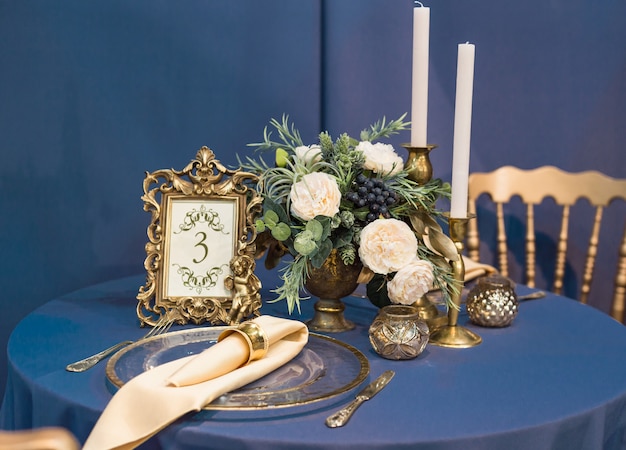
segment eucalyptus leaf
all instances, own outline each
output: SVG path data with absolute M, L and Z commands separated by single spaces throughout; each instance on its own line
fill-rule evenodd
M 277 225 L 280 221 L 278 215 L 275 211 L 271 210 L 269 210 L 265 213 L 264 218 L 264 220 L 267 225 L 271 228 Z
M 255 221 L 255 226 L 257 233 L 262 233 L 265 231 L 266 227 L 265 222 L 264 223 L 261 219 Z
M 315 241 L 321 241 L 324 230 L 324 226 L 316 219 L 312 219 L 305 225 L 305 230 L 311 233 L 312 239 Z
M 289 226 L 285 223 L 281 222 L 271 229 L 271 233 L 274 238 L 279 241 L 285 241 L 291 237 L 291 230 Z
M 282 206 L 278 203 L 273 200 L 270 196 L 265 196 L 263 202 L 265 217 L 271 211 L 278 216 L 278 221 L 282 222 L 289 223 L 289 218 L 286 212 Z
M 304 256 L 308 256 L 315 252 L 318 248 L 311 232 L 306 230 L 299 233 L 295 236 L 294 243 L 294 249 L 300 254 Z

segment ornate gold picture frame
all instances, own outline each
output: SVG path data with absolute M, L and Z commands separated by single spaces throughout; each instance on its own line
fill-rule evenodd
M 205 146 L 197 152 L 196 156 L 183 170 L 165 169 L 146 174 L 143 185 L 144 210 L 151 213 L 151 221 L 147 229 L 148 240 L 144 265 L 147 272 L 146 284 L 139 289 L 137 311 L 141 324 L 154 325 L 164 316 L 181 324 L 192 323 L 233 324 L 251 316 L 259 316 L 261 283 L 254 273 L 255 265 L 254 259 L 256 234 L 254 222 L 262 214 L 262 199 L 250 185 L 257 182 L 257 176 L 249 172 L 229 170 L 216 159 L 212 150 Z

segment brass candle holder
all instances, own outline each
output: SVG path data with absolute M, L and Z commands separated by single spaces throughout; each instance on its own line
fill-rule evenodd
M 438 145 L 414 146 L 410 144 L 401 144 L 409 153 L 405 167 L 409 168 L 408 172 L 409 174 L 409 178 L 421 185 L 426 183 L 431 180 L 433 173 L 433 168 L 429 156 L 430 152 Z
M 408 178 L 421 185 L 425 184 L 432 179 L 433 171 L 433 167 L 430 158 L 430 152 L 438 145 L 414 146 L 410 144 L 401 144 L 408 152 L 408 157 L 405 165 L 408 169 Z M 446 324 L 447 318 L 446 314 L 442 311 L 424 295 L 415 301 L 412 306 L 417 307 L 419 318 L 426 322 L 431 331 Z
M 467 348 L 475 346 L 481 343 L 482 339 L 479 335 L 464 327 L 458 325 L 458 319 L 461 302 L 462 291 L 464 284 L 465 269 L 462 254 L 469 220 L 474 218 L 474 214 L 466 218 L 455 218 L 449 217 L 449 234 L 458 251 L 459 258 L 455 261 L 450 262 L 456 286 L 452 293 L 452 301 L 455 306 L 448 308 L 448 324 L 434 330 L 430 337 L 429 342 L 435 345 L 446 347 L 461 348 Z

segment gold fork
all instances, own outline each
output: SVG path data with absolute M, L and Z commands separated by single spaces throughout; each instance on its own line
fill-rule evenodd
M 148 333 L 136 341 L 131 341 L 129 340 L 120 342 L 98 353 L 65 366 L 67 371 L 76 372 L 83 372 L 91 368 L 104 359 L 122 348 L 135 342 L 139 342 L 148 338 L 166 333 L 171 327 L 174 321 L 169 319 L 165 316 L 162 316 L 157 322 L 153 328 L 148 331 Z

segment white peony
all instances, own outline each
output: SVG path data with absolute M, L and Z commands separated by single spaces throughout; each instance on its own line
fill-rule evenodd
M 391 144 L 377 143 L 373 144 L 368 141 L 361 141 L 356 147 L 356 149 L 362 152 L 365 158 L 365 162 L 364 167 L 382 175 L 393 175 L 403 170 L 404 166 L 403 160 L 395 151 Z
M 291 212 L 295 215 L 303 220 L 307 221 L 312 219 L 319 215 L 331 217 L 338 213 L 341 199 L 341 194 L 336 179 L 328 174 L 320 172 L 314 172 L 303 176 L 301 180 L 293 184 L 290 191 Z
M 299 146 L 295 148 L 295 154 L 297 158 L 306 163 L 317 162 L 322 160 L 321 149 L 320 145 L 313 145 L 309 146 Z
M 411 229 L 405 222 L 395 219 L 377 219 L 364 227 L 361 232 L 359 250 L 359 256 L 364 265 L 376 273 L 385 274 L 398 271 L 412 261 L 417 255 L 418 243 L 415 235 Z
M 434 280 L 433 267 L 430 262 L 415 258 L 414 261 L 399 270 L 393 279 L 387 285 L 387 292 L 390 300 L 394 303 L 409 305 L 413 303 L 428 292 L 432 288 Z

